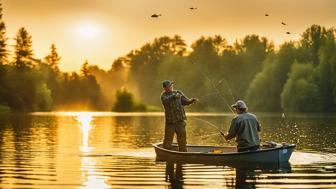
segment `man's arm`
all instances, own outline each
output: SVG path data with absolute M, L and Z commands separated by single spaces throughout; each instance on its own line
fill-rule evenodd
M 237 119 L 233 119 L 231 122 L 231 124 L 228 132 L 225 136 L 225 139 L 228 140 L 232 139 L 232 138 L 236 137 L 237 133 L 238 127 L 236 120 Z
M 181 91 L 177 91 L 177 93 L 181 95 L 181 102 L 183 106 L 192 104 L 193 103 L 197 101 L 197 99 L 193 98 L 190 99 L 184 95 Z

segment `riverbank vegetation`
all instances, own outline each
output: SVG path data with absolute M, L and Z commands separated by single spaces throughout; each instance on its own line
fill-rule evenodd
M 7 43 L 6 26 L 1 14 L 0 23 L 0 109 L 18 112 L 65 110 L 146 111 L 148 107 L 161 107 L 159 96 L 162 90 L 162 79 L 176 80 L 175 88 L 179 89 L 189 96 L 199 98 L 199 102 L 192 107 L 189 111 L 229 111 L 229 105 L 238 99 L 245 99 L 251 111 L 258 111 L 317 112 L 336 112 L 336 50 L 335 29 L 316 25 L 312 25 L 304 31 L 298 41 L 287 41 L 276 48 L 271 40 L 254 34 L 248 35 L 229 44 L 223 35 L 203 36 L 193 42 L 191 46 L 187 45 L 181 36 L 176 35 L 171 37 L 167 36 L 158 37 L 112 62 L 110 70 L 104 70 L 86 60 L 78 72 L 65 73 L 58 68 L 62 60 L 55 43 L 50 45 L 50 53 L 43 57 L 36 57 L 33 48 L 33 36 L 23 27 L 18 29 L 15 39 L 14 53 L 10 51 Z M 157 110 L 161 108 L 152 108 Z

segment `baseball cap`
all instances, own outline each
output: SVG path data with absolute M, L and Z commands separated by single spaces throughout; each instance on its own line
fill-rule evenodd
M 166 80 L 165 79 L 162 83 L 163 88 L 165 88 L 175 83 L 175 81 Z
M 241 109 L 247 109 L 247 107 L 246 103 L 242 100 L 238 100 L 235 104 L 231 105 L 231 107 Z

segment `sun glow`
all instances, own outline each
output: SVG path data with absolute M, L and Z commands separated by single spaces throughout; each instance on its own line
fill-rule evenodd
M 75 31 L 75 33 L 79 36 L 84 39 L 91 39 L 95 38 L 100 37 L 103 31 L 102 27 L 97 23 L 93 22 L 82 22 L 75 26 L 76 33 Z

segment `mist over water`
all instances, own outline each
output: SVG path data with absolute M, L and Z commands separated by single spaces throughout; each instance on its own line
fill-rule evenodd
M 334 114 L 287 115 L 283 118 L 280 114 L 257 114 L 262 126 L 261 138 L 263 142 L 268 141 L 295 143 L 297 147 L 290 160 L 290 165 L 278 168 L 253 168 L 239 169 L 223 165 L 178 164 L 155 161 L 155 152 L 151 145 L 162 140 L 164 125 L 163 113 L 130 113 L 124 114 L 89 112 L 73 113 L 42 113 L 14 115 L 6 114 L 0 116 L 0 188 L 224 188 L 252 188 L 256 187 L 263 188 L 336 188 L 336 139 L 334 138 L 336 118 Z M 199 120 L 204 119 L 224 131 L 228 129 L 232 116 L 231 114 L 195 114 L 188 114 L 187 136 L 188 144 L 230 145 L 234 145 L 234 141 L 225 142 L 216 129 Z

